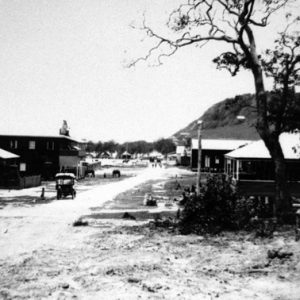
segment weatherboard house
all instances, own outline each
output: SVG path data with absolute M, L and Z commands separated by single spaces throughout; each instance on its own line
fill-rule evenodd
M 20 177 L 33 176 L 39 176 L 45 179 L 51 178 L 58 172 L 62 170 L 75 170 L 81 160 L 85 154 L 86 143 L 66 135 L 0 135 L 0 148 L 10 153 L 12 157 L 18 159 L 18 173 Z M 5 178 L 5 174 L 0 174 L 0 178 Z M 37 185 L 37 183 L 33 183 L 33 185 Z
M 18 185 L 19 169 L 19 156 L 3 149 L 0 149 L 0 187 L 7 187 L 14 186 Z
M 238 193 L 247 196 L 273 196 L 275 191 L 274 182 L 275 175 L 274 170 L 274 166 L 270 154 L 263 141 L 259 140 L 248 144 L 225 155 L 225 172 L 232 182 Z M 280 137 L 280 142 L 287 165 L 288 188 L 292 196 L 300 196 L 300 134 L 283 133 Z
M 201 139 L 201 170 L 205 172 L 219 173 L 224 172 L 225 161 L 224 156 L 225 154 L 230 152 L 233 150 L 248 144 L 253 141 L 249 140 L 227 139 Z M 192 139 L 192 143 L 191 166 L 192 170 L 197 170 L 198 160 L 198 139 Z

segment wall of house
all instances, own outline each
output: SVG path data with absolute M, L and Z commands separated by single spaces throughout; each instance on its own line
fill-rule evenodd
M 0 147 L 10 152 L 20 156 L 20 165 L 19 170 L 21 176 L 41 175 L 45 179 L 53 178 L 53 177 L 60 169 L 60 162 L 59 158 L 62 152 L 63 152 L 67 155 L 79 156 L 79 151 L 71 150 L 73 145 L 77 145 L 79 144 L 68 139 L 57 137 L 45 137 L 23 136 L 0 136 Z
M 274 163 L 269 159 L 244 159 L 239 161 L 239 180 L 274 180 L 275 178 L 274 167 Z M 300 181 L 300 159 L 298 160 L 291 160 L 287 161 L 287 177 L 289 181 Z M 236 161 L 235 159 L 230 161 Z M 235 170 L 236 172 L 236 167 Z
M 19 166 L 18 159 L 15 158 L 11 159 L 5 159 L 5 160 L 0 158 L 0 188 L 8 188 L 16 186 L 18 186 L 19 178 Z
M 228 153 L 231 150 L 202 150 L 201 155 L 201 169 L 206 172 L 224 172 L 224 154 Z M 192 159 L 191 166 L 192 170 L 197 170 L 198 162 L 198 149 L 193 149 L 192 152 Z
M 70 167 L 77 167 L 80 161 L 80 158 L 76 156 L 60 156 L 59 159 L 60 170 L 63 167 L 67 168 Z

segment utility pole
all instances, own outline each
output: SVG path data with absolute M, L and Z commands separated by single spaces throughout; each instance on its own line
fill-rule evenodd
M 197 196 L 199 196 L 201 191 L 201 170 L 202 152 L 201 136 L 202 126 L 202 120 L 200 120 L 197 122 L 198 126 L 198 156 L 197 173 L 197 186 L 196 193 L 197 191 Z

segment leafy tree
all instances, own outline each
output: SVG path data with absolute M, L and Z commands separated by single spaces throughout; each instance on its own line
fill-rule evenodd
M 154 149 L 162 153 L 163 154 L 167 154 L 171 152 L 175 151 L 176 147 L 172 140 L 170 139 L 166 139 L 162 138 L 160 139 L 159 139 L 153 143 Z
M 151 147 L 152 143 L 151 143 L 144 141 L 137 141 L 133 142 L 129 142 L 128 145 L 128 149 L 130 153 L 147 153 Z
M 103 150 L 102 151 L 103 147 L 103 143 L 100 141 L 98 141 L 95 146 L 95 151 L 99 153 L 101 153 Z
M 114 152 L 117 147 L 117 143 L 115 141 L 111 140 L 110 141 L 104 142 L 103 143 L 102 147 L 102 151 L 105 151 Z
M 179 225 L 181 233 L 186 234 L 194 233 L 201 234 L 208 232 L 212 233 L 216 233 L 222 230 L 241 229 L 236 226 L 241 217 L 238 213 L 236 215 L 237 197 L 229 182 L 225 180 L 225 176 L 221 176 L 215 175 L 216 176 L 209 177 L 205 186 L 202 194 L 198 196 L 194 195 L 188 197 L 183 209 Z M 249 217 L 246 222 L 249 223 Z
M 188 0 L 170 13 L 167 24 L 170 35 L 164 36 L 156 32 L 144 22 L 142 28 L 150 38 L 154 40 L 154 45 L 145 56 L 134 61 L 128 66 L 132 66 L 141 61 L 145 61 L 154 56 L 160 65 L 164 57 L 170 56 L 177 52 L 180 48 L 192 45 L 203 46 L 209 42 L 217 42 L 228 46 L 229 51 L 225 51 L 213 60 L 216 64 L 218 69 L 227 69 L 233 77 L 243 68 L 252 71 L 255 86 L 257 119 L 256 124 L 257 131 L 268 149 L 274 162 L 275 168 L 275 174 L 276 196 L 274 210 L 276 216 L 292 209 L 286 183 L 286 166 L 282 150 L 279 141 L 280 134 L 286 130 L 292 130 L 299 127 L 299 120 L 297 100 L 293 89 L 294 85 L 299 83 L 299 32 L 292 31 L 299 20 L 299 16 L 293 19 L 291 13 L 287 15 L 287 27 L 282 29 L 274 50 L 267 49 L 264 53 L 258 53 L 256 42 L 255 28 L 264 28 L 268 26 L 272 16 L 293 0 Z M 276 93 L 267 94 L 263 78 L 264 74 L 273 77 L 276 89 Z
M 95 151 L 96 146 L 95 143 L 91 142 L 93 141 L 88 141 L 86 150 L 87 152 L 91 152 Z

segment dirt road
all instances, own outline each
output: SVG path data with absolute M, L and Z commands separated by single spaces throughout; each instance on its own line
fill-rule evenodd
M 91 218 L 87 227 L 73 227 L 71 222 L 83 215 L 90 215 L 114 196 L 150 179 L 161 179 L 180 173 L 179 169 L 146 169 L 136 176 L 119 182 L 92 188 L 88 191 L 80 193 L 75 200 L 62 200 L 30 207 L 18 207 L 8 206 L 0 211 L 0 299 L 102 299 L 106 300 L 125 299 L 183 299 L 190 300 L 233 299 L 298 300 L 300 292 L 300 249 L 299 242 L 295 242 L 291 231 L 278 232 L 273 239 L 258 239 L 247 233 L 225 233 L 218 236 L 184 236 L 161 229 L 152 228 L 140 221 L 132 220 Z M 290 251 L 294 254 L 286 259 L 267 259 L 267 250 L 280 248 Z
M 42 247 L 51 247 L 51 246 L 68 244 L 72 243 L 72 236 L 70 233 L 70 224 L 82 215 L 87 214 L 90 208 L 95 206 L 100 207 L 107 201 L 113 199 L 116 195 L 148 180 L 162 178 L 166 175 L 166 169 L 156 168 L 158 169 L 146 168 L 136 176 L 117 182 L 101 186 L 94 186 L 89 190 L 78 195 L 74 200 L 68 199 L 54 201 L 50 203 L 27 207 L 18 207 L 10 206 L 0 211 L 1 236 L 0 243 L 0 259 L 9 256 L 14 256 L 21 253 L 37 250 Z

